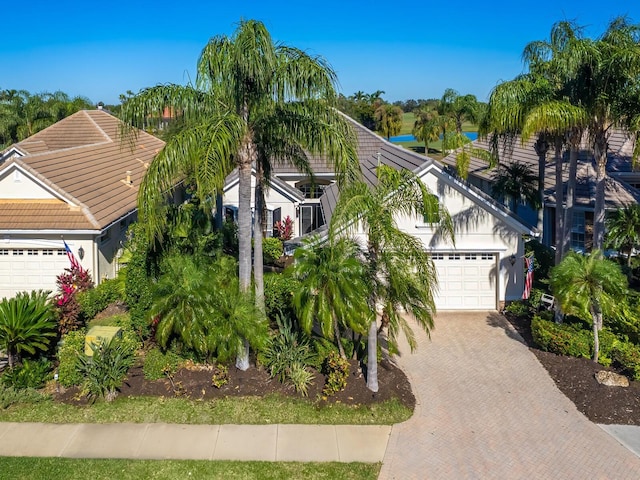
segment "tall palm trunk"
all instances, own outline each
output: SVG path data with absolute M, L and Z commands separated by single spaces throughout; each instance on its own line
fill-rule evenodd
M 563 248 L 562 246 L 563 257 L 571 248 L 571 232 L 573 225 L 573 215 L 575 200 L 575 194 L 577 179 L 577 165 L 580 142 L 582 132 L 575 131 L 570 134 L 570 147 L 569 168 L 567 185 L 566 204 L 564 215 L 563 232 Z
M 239 255 L 239 278 L 240 290 L 248 293 L 251 282 L 251 170 L 252 164 L 257 157 L 257 151 L 251 135 L 248 133 L 243 140 L 238 153 L 239 163 L 238 171 L 239 177 L 238 229 Z M 236 367 L 243 371 L 249 369 L 249 348 L 247 341 L 241 349 L 236 360 Z
M 563 205 L 563 178 L 562 171 L 563 167 L 562 158 L 562 153 L 563 141 L 561 137 L 556 137 L 555 142 L 555 191 L 556 201 L 555 224 L 555 243 L 556 247 L 555 258 L 555 265 L 558 265 L 561 261 L 563 257 L 562 245 L 563 227 L 563 217 L 562 213 Z
M 604 243 L 605 221 L 605 185 L 607 157 L 607 139 L 603 130 L 598 130 L 594 142 L 594 155 L 596 162 L 597 169 L 596 184 L 596 193 L 593 226 L 593 250 L 602 250 Z
M 262 223 L 264 204 L 264 175 L 261 162 L 257 162 L 256 167 L 256 184 L 255 188 L 253 233 L 254 247 L 254 260 L 255 304 L 260 311 L 264 313 L 264 276 L 263 253 L 263 234 Z
M 373 314 L 370 326 L 369 325 L 367 344 L 367 388 L 375 393 L 379 391 L 377 367 L 377 340 L 378 336 L 377 321 L 377 310 L 376 306 L 377 296 L 375 284 L 372 288 L 371 308 L 373 309 Z M 373 273 L 372 278 L 375 278 L 378 267 L 378 249 L 375 243 L 370 242 L 368 247 L 370 258 L 370 263 L 369 267 Z
M 544 183 L 545 179 L 546 157 L 549 148 L 549 144 L 544 136 L 540 135 L 534 145 L 535 150 L 538 157 L 538 182 L 539 202 L 540 206 L 537 217 L 537 229 L 544 234 L 544 203 L 545 197 L 544 193 L 545 189 Z
M 336 337 L 337 346 L 340 354 L 341 358 L 345 359 L 347 358 L 342 344 L 338 321 L 335 311 L 332 315 L 334 334 Z

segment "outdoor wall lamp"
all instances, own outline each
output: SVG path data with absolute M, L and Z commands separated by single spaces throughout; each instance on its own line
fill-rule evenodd
M 516 258 L 515 254 L 511 254 L 510 258 L 509 256 L 509 261 L 512 267 L 514 266 L 516 262 Z
M 83 259 L 85 252 L 82 246 L 80 246 L 78 250 L 78 255 L 81 261 Z

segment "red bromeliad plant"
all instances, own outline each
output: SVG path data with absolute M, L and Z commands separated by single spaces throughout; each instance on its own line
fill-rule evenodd
M 58 294 L 53 298 L 58 316 L 58 331 L 61 336 L 71 331 L 76 330 L 82 326 L 81 309 L 77 299 L 77 293 L 94 287 L 89 271 L 75 267 L 67 269 L 57 277 L 56 283 L 58 287 Z
M 292 239 L 293 233 L 293 221 L 290 216 L 286 216 L 284 221 L 280 221 L 276 222 L 275 226 L 277 230 L 279 238 L 284 241 Z

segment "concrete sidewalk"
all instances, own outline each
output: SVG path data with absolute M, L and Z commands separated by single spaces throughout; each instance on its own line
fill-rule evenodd
M 5 423 L 0 423 L 0 456 L 66 457 L 77 458 L 183 459 L 324 462 L 362 462 L 371 463 L 382 462 L 391 432 L 391 426 L 309 425 L 188 425 L 164 424 L 83 424 Z

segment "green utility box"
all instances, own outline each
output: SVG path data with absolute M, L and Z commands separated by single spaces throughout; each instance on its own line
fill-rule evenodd
M 85 339 L 85 354 L 88 356 L 93 356 L 93 351 L 90 344 L 97 345 L 99 341 L 104 341 L 109 342 L 115 337 L 121 337 L 122 333 L 122 328 L 115 326 L 93 326 L 87 333 Z

